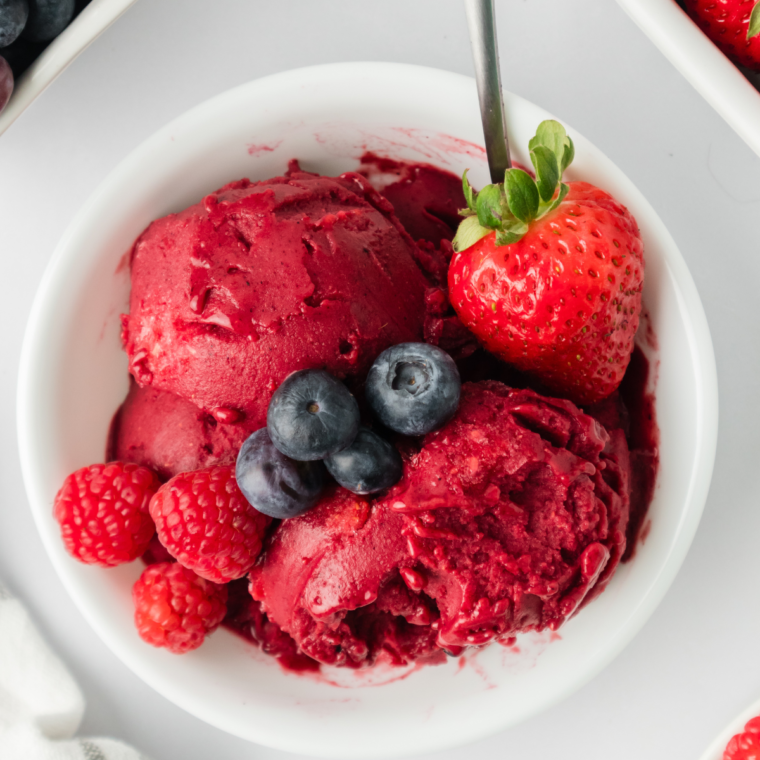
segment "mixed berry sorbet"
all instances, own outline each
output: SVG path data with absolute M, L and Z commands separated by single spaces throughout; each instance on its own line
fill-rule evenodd
M 308 515 L 281 523 L 251 575 L 251 592 L 271 621 L 292 636 L 302 651 L 322 663 L 360 667 L 382 661 L 398 665 L 428 656 L 461 653 L 466 646 L 478 646 L 527 630 L 556 629 L 585 602 L 603 589 L 624 553 L 629 509 L 629 458 L 625 438 L 619 429 L 609 434 L 597 421 L 566 401 L 544 398 L 530 390 L 514 390 L 494 380 L 464 385 L 458 415 L 446 426 L 406 449 L 403 480 L 378 499 L 363 498 L 336 487 Z
M 331 178 L 303 172 L 294 161 L 287 175 L 256 183 L 245 180 L 232 182 L 188 209 L 153 222 L 132 247 L 130 314 L 123 316 L 122 336 L 134 382 L 117 423 L 112 456 L 123 461 L 140 461 L 167 476 L 232 459 L 247 435 L 265 425 L 267 408 L 273 392 L 293 370 L 323 368 L 356 389 L 379 352 L 398 343 L 427 339 L 461 353 L 475 343 L 456 319 L 445 315 L 447 304 L 439 283 L 444 280 L 452 228 L 426 210 L 431 181 L 438 199 L 434 210 L 449 217 L 460 203 L 461 184 L 450 174 L 426 167 L 421 190 L 415 175 L 400 177 L 391 191 L 404 213 L 424 220 L 419 231 L 432 239 L 415 242 L 400 224 L 390 203 L 358 172 Z
M 487 354 L 458 319 L 449 302 L 446 282 L 458 212 L 465 204 L 460 178 L 431 166 L 406 164 L 367 154 L 358 171 L 333 178 L 305 172 L 293 161 L 286 175 L 261 182 L 234 181 L 183 211 L 153 222 L 135 242 L 131 255 L 132 291 L 122 335 L 132 377 L 130 391 L 112 424 L 108 458 L 150 467 L 164 480 L 203 468 L 232 465 L 245 438 L 265 425 L 271 395 L 293 371 L 322 368 L 343 381 L 359 400 L 363 424 L 371 425 L 362 390 L 370 365 L 383 350 L 400 343 L 425 341 L 443 347 L 456 360 L 463 383 L 458 411 L 443 428 L 418 439 L 384 432 L 402 454 L 404 475 L 394 487 L 366 497 L 332 483 L 312 510 L 296 518 L 271 521 L 251 576 L 230 582 L 226 624 L 293 669 L 309 669 L 324 664 L 361 668 L 376 664 L 436 663 L 492 641 L 508 642 L 521 631 L 555 629 L 603 590 L 625 554 L 630 554 L 649 502 L 657 466 L 657 432 L 651 396 L 646 395 L 647 362 L 637 350 L 632 365 L 637 377 L 601 404 L 583 409 L 566 400 L 541 395 L 539 386 Z M 171 560 L 154 539 L 145 562 Z M 629 408 L 651 420 L 645 431 L 629 418 Z

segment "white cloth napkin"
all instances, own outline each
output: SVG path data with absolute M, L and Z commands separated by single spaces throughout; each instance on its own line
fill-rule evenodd
M 50 650 L 33 624 L 25 608 L 0 583 L 0 760 L 148 760 L 144 756 L 121 742 L 104 738 L 84 739 L 72 738 L 81 721 L 85 707 L 84 698 L 78 686 L 64 665 Z

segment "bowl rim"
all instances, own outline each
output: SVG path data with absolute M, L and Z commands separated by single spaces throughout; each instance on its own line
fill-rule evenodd
M 5 108 L 0 111 L 0 135 L 8 129 L 11 125 L 42 92 L 93 42 L 138 0 L 91 0 L 61 33 L 51 41 L 39 56 L 15 83 L 14 89 L 10 99 Z
M 321 752 L 306 737 L 274 735 L 263 729 L 255 736 L 203 714 L 188 695 L 170 685 L 105 635 L 87 600 L 57 550 L 44 524 L 50 501 L 39 488 L 32 421 L 34 417 L 34 378 L 46 322 L 54 317 L 47 306 L 60 273 L 76 259 L 68 247 L 78 228 L 85 223 L 107 188 L 118 185 L 129 174 L 131 164 L 149 156 L 171 136 L 227 103 L 244 96 L 251 99 L 259 88 L 304 86 L 309 80 L 334 80 L 359 74 L 380 79 L 422 77 L 441 85 L 476 86 L 470 77 L 430 68 L 398 63 L 352 62 L 328 64 L 286 71 L 240 85 L 194 107 L 152 135 L 126 157 L 97 188 L 73 220 L 58 245 L 39 285 L 25 334 L 20 365 L 17 404 L 18 438 L 23 478 L 36 523 L 55 569 L 82 614 L 114 653 L 141 678 L 169 700 L 222 730 L 283 750 L 330 757 L 361 757 L 356 748 L 336 747 Z M 627 181 L 628 197 L 650 209 L 657 239 L 666 242 L 674 255 L 667 260 L 690 320 L 686 323 L 699 372 L 697 379 L 698 434 L 699 442 L 681 518 L 669 551 L 643 599 L 630 611 L 623 629 L 609 639 L 608 644 L 585 674 L 557 692 L 539 708 L 510 721 L 492 720 L 485 726 L 459 728 L 457 740 L 426 741 L 389 751 L 381 747 L 367 747 L 363 756 L 390 756 L 446 749 L 496 733 L 566 698 L 592 679 L 619 654 L 646 622 L 670 586 L 687 553 L 699 523 L 709 487 L 715 455 L 718 418 L 717 372 L 708 324 L 696 287 L 677 247 L 656 213 L 620 170 L 610 160 L 609 164 Z

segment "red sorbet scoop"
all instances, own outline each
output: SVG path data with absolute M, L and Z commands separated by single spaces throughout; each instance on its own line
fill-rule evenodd
M 321 367 L 341 378 L 363 378 L 371 362 L 384 349 L 399 342 L 423 340 L 426 288 L 431 284 L 419 263 L 421 252 L 394 216 L 392 205 L 375 192 L 364 177 L 350 173 L 334 179 L 293 170 L 287 176 L 256 183 L 244 180 L 231 183 L 190 208 L 152 223 L 136 242 L 132 252 L 132 286 L 129 315 L 123 316 L 123 340 L 137 384 L 176 394 L 224 422 L 247 420 L 249 426 L 263 427 L 271 394 L 292 370 Z
M 453 653 L 525 630 L 556 629 L 605 586 L 623 555 L 629 511 L 629 457 L 623 431 L 608 431 L 568 401 L 545 398 L 529 390 L 512 390 L 498 382 L 489 381 L 464 386 L 458 414 L 446 427 L 426 437 L 420 449 L 406 451 L 404 478 L 383 499 L 364 499 L 339 488 L 329 492 L 311 513 L 282 523 L 251 574 L 251 591 L 271 620 L 292 636 L 303 652 L 323 663 L 362 667 L 381 661 L 400 664 L 445 651 Z

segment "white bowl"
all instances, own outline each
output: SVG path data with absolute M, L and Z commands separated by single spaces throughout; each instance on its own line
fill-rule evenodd
M 323 66 L 282 73 L 241 86 L 198 106 L 151 137 L 112 172 L 72 223 L 56 251 L 38 292 L 25 339 L 19 385 L 19 442 L 25 482 L 35 518 L 52 561 L 80 610 L 118 657 L 167 698 L 220 729 L 283 750 L 335 758 L 404 755 L 467 743 L 523 720 L 576 691 L 616 656 L 646 621 L 673 580 L 697 528 L 711 476 L 717 432 L 717 387 L 713 351 L 704 312 L 684 261 L 656 213 L 624 175 L 590 143 L 570 129 L 578 154 L 569 178 L 582 177 L 609 190 L 629 207 L 639 222 L 646 247 L 647 277 L 644 298 L 660 347 L 657 410 L 661 431 L 661 469 L 650 513 L 651 531 L 633 561 L 621 567 L 604 594 L 561 630 L 559 640 L 548 643 L 549 636 L 528 635 L 519 642 L 520 654 L 495 644 L 477 655 L 398 678 L 399 673 L 328 674 L 341 684 L 285 673 L 275 662 L 223 629 L 215 633 L 198 651 L 179 657 L 143 644 L 133 627 L 130 587 L 141 571 L 140 562 L 110 570 L 78 564 L 66 554 L 50 510 L 55 493 L 68 472 L 103 459 L 108 426 L 127 389 L 127 362 L 119 342 L 119 313 L 127 308 L 129 285 L 124 255 L 137 235 L 154 218 L 182 209 L 224 183 L 240 177 L 265 178 L 282 173 L 289 158 L 298 157 L 305 168 L 331 174 L 357 167 L 357 157 L 368 149 L 398 158 L 431 162 L 459 174 L 469 166 L 475 185 L 488 182 L 475 82 L 447 72 L 396 64 L 354 63 Z M 507 95 L 510 137 L 521 161 L 530 136 L 548 113 L 516 96 Z
M 748 707 L 731 721 L 715 739 L 701 757 L 700 760 L 722 760 L 723 754 L 730 739 L 737 734 L 743 732 L 745 724 L 754 717 L 760 716 L 760 699 Z
M 681 73 L 759 156 L 760 154 L 760 91 L 710 40 L 678 5 L 675 0 L 618 0 L 619 4 Z M 760 74 L 753 79 L 760 86 Z
M 106 29 L 124 13 L 136 0 L 91 0 L 66 29 L 51 42 L 29 68 L 19 77 L 10 100 L 0 114 L 0 136 L 33 101 L 64 69 Z

